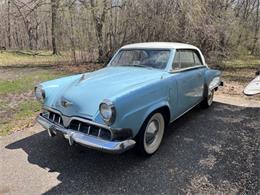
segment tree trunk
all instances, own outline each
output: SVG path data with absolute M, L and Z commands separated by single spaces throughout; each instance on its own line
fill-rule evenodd
M 57 21 L 57 17 L 58 1 L 60 0 L 51 0 L 51 37 L 52 47 L 52 51 L 53 55 L 57 55 L 58 53 L 58 51 L 56 43 L 56 31 Z
M 102 11 L 100 17 L 96 12 L 97 7 L 96 6 L 94 2 L 94 0 L 90 0 L 90 4 L 92 9 L 91 10 L 94 23 L 95 27 L 96 35 L 98 46 L 98 62 L 104 62 L 105 58 L 104 60 L 104 46 L 103 31 L 103 27 L 105 20 L 105 19 L 107 12 L 107 4 L 106 0 L 103 0 L 104 7 Z
M 71 45 L 73 60 L 74 65 L 77 65 L 76 52 L 75 42 L 74 38 L 75 40 L 74 27 L 74 23 L 73 16 L 72 7 L 69 8 L 70 18 L 70 22 L 71 36 L 70 34 Z
M 260 1 L 260 0 L 257 0 L 256 14 L 256 18 L 255 22 L 256 21 L 255 25 L 254 40 L 252 48 L 252 53 L 256 55 L 257 55 L 257 51 L 256 46 L 257 43 L 259 38 L 258 39 L 259 27 L 260 29 L 259 24 L 260 26 L 259 17 Z
M 49 49 L 50 48 L 48 36 L 49 35 L 48 24 L 49 23 L 45 22 L 45 47 Z
M 11 46 L 11 32 L 10 17 L 10 0 L 8 0 L 7 15 L 7 21 L 8 25 L 7 23 L 8 27 L 7 25 L 7 31 L 8 43 L 8 47 L 10 50 Z
M 29 28 L 27 32 L 29 41 L 29 49 L 32 50 L 33 50 L 33 42 L 32 44 L 33 40 L 33 33 L 31 28 Z

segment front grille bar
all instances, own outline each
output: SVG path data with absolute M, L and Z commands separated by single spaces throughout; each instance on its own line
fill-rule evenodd
M 113 138 L 111 131 L 105 128 L 104 128 L 97 126 L 96 126 L 91 123 L 86 122 L 82 122 L 81 120 L 76 120 L 79 118 L 72 117 L 70 123 L 67 128 L 84 133 L 85 133 L 92 136 L 98 137 L 102 139 L 105 139 L 112 140 L 112 136 Z M 65 128 L 63 124 L 62 117 L 60 114 L 50 111 L 47 111 L 43 113 L 43 116 L 47 118 L 53 122 L 64 127 Z M 81 119 L 83 120 L 85 119 Z

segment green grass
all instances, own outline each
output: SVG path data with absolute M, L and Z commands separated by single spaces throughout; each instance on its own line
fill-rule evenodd
M 260 68 L 260 57 L 253 56 L 247 55 L 249 56 L 240 56 L 240 57 L 236 59 L 232 59 L 223 61 L 223 63 L 224 67 L 231 68 Z
M 20 119 L 21 119 L 34 116 L 36 112 L 37 114 L 41 109 L 41 104 L 35 100 L 31 100 L 33 101 L 26 101 L 21 103 L 19 107 L 19 111 L 15 114 L 15 118 L 19 120 Z
M 25 128 L 31 126 L 35 118 L 36 114 L 40 111 L 41 107 L 40 103 L 37 102 L 32 95 L 33 88 L 37 84 L 44 81 L 54 79 L 65 75 L 52 69 L 44 70 L 46 69 L 41 69 L 31 72 L 31 69 L 26 69 L 23 74 L 18 74 L 17 69 L 13 70 L 10 74 L 15 76 L 5 79 L 0 79 L 0 136 L 6 135 L 14 131 L 20 130 Z M 16 100 L 11 100 L 14 96 Z
M 37 83 L 42 81 L 49 80 L 50 80 L 58 77 L 62 75 L 56 72 L 53 72 L 45 70 L 41 71 L 40 71 L 29 74 L 20 78 L 14 80 L 10 80 L 0 79 L 0 95 L 4 95 L 8 93 L 18 93 L 25 92 L 32 89 Z
M 0 66 L 13 66 L 13 65 L 17 66 L 30 65 L 30 66 L 35 65 L 43 65 L 56 64 L 61 62 L 65 62 L 69 60 L 68 54 L 64 53 L 61 54 L 63 55 L 52 55 L 50 51 L 39 51 L 35 52 L 29 51 L 2 51 L 4 52 L 0 52 Z
M 0 124 L 0 136 L 3 136 L 8 134 L 9 132 L 18 130 L 28 126 L 30 126 L 30 124 L 34 118 L 37 113 L 41 110 L 41 104 L 35 100 L 29 100 L 31 101 L 26 101 L 19 104 L 19 107 L 17 111 L 12 117 L 9 121 L 5 121 L 1 123 Z
M 7 100 L 1 99 L 0 100 L 0 110 L 3 110 L 8 108 L 8 105 Z

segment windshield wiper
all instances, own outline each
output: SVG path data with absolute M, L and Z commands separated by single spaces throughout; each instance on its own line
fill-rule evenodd
M 147 68 L 145 67 L 149 68 L 146 66 L 142 65 L 138 65 L 135 64 L 131 66 L 138 67 L 144 67 Z

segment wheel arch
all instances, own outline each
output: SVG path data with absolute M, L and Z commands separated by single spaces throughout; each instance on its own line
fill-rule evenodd
M 221 72 L 217 70 L 209 69 L 207 69 L 205 73 L 205 77 L 204 88 L 203 97 L 205 98 L 207 97 L 208 91 L 209 89 L 214 90 L 216 91 L 218 87 L 220 84 L 220 79 L 216 83 L 215 79 L 218 78 L 220 78 L 221 74 Z M 212 84 L 212 88 L 211 86 Z
M 152 115 L 153 114 L 157 112 L 160 112 L 163 116 L 165 120 L 165 125 L 168 125 L 170 121 L 171 115 L 169 105 L 165 104 L 163 106 L 163 104 L 161 105 L 159 107 L 159 105 L 150 109 L 147 111 L 142 124 L 143 125 Z

